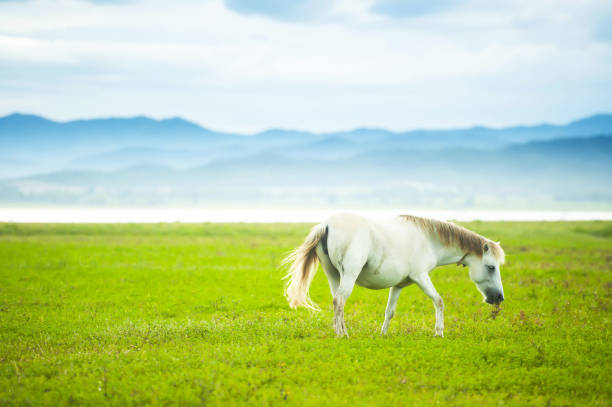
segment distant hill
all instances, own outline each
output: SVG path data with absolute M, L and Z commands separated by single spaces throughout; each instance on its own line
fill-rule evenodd
M 358 143 L 337 137 L 325 138 L 306 145 L 299 151 L 305 158 L 295 159 L 296 152 L 263 151 L 234 157 L 220 157 L 201 165 L 179 168 L 156 164 L 136 165 L 109 171 L 67 170 L 0 181 L 0 202 L 95 205 L 192 205 L 211 204 L 220 205 L 242 203 L 246 205 L 286 204 L 291 205 L 374 205 L 459 207 L 487 206 L 516 208 L 537 205 L 579 206 L 590 205 L 606 205 L 612 201 L 612 136 L 589 137 L 528 142 L 495 149 L 451 148 L 435 150 L 401 149 L 377 149 L 331 159 L 323 154 L 316 155 L 320 148 L 354 149 Z M 151 158 L 166 154 L 171 158 L 190 159 L 190 157 L 174 157 L 188 152 L 148 150 L 124 151 L 127 157 L 137 153 Z M 123 160 L 122 154 L 98 155 L 100 161 Z
M 0 150 L 3 154 L 20 161 L 21 165 L 0 162 L 0 178 L 60 170 L 79 169 L 102 169 L 109 170 L 146 163 L 186 166 L 185 156 L 193 157 L 199 150 L 202 160 L 190 159 L 186 162 L 195 165 L 209 161 L 208 152 L 233 150 L 231 143 L 237 136 L 211 131 L 193 123 L 180 118 L 156 120 L 145 117 L 98 119 L 57 122 L 33 115 L 13 114 L 0 119 Z
M 116 118 L 81 120 L 62 122 L 51 121 L 38 116 L 19 114 L 14 114 L 0 118 L 0 144 L 6 148 L 14 148 L 20 151 L 26 152 L 33 147 L 57 149 L 58 146 L 95 151 L 101 148 L 155 144 L 167 145 L 173 143 L 178 145 L 211 140 L 222 135 L 204 128 L 180 118 L 174 118 L 162 120 L 155 120 L 142 116 L 130 118 Z
M 352 130 L 319 134 L 305 131 L 273 129 L 252 135 L 240 135 L 214 131 L 180 118 L 156 120 L 142 116 L 130 118 L 111 118 L 57 122 L 33 115 L 13 114 L 0 118 L 0 157 L 8 157 L 0 162 L 0 179 L 62 170 L 87 169 L 111 171 L 144 164 L 165 166 L 180 169 L 226 159 L 238 158 L 270 152 L 295 159 L 317 159 L 334 160 L 348 158 L 378 151 L 382 153 L 405 150 L 429 151 L 455 148 L 483 150 L 498 149 L 518 143 L 565 138 L 576 138 L 612 134 L 612 114 L 601 114 L 581 119 L 565 125 L 552 125 L 520 126 L 498 129 L 482 127 L 436 130 L 418 130 L 395 132 L 379 128 L 361 128 Z
M 296 130 L 271 129 L 251 136 L 217 132 L 180 118 L 157 120 L 145 117 L 96 119 L 56 122 L 35 115 L 13 114 L 0 118 L 0 204 L 133 205 L 269 204 L 314 205 L 412 205 L 450 207 L 544 205 L 610 205 L 612 201 L 612 114 L 602 114 L 580 119 L 564 125 L 546 124 L 495 129 L 485 127 L 397 132 L 379 128 L 362 128 L 346 131 L 319 133 Z

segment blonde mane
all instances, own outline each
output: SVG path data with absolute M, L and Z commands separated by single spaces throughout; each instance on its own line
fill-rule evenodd
M 411 222 L 420 229 L 432 236 L 437 236 L 442 244 L 448 247 L 457 247 L 466 253 L 473 254 L 482 258 L 484 245 L 487 243 L 492 253 L 501 265 L 505 260 L 505 255 L 503 250 L 499 244 L 465 228 L 450 222 L 446 222 L 409 215 L 400 215 L 403 220 Z

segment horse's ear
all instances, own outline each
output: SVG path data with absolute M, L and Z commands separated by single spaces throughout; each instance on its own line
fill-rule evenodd
M 485 253 L 489 251 L 489 247 L 488 243 L 484 243 L 483 250 Z

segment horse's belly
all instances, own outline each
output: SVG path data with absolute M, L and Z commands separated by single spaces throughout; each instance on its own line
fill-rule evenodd
M 405 279 L 405 276 L 398 272 L 394 268 L 380 267 L 376 269 L 372 269 L 366 265 L 360 274 L 356 281 L 356 284 L 371 289 L 382 289 L 392 287 L 397 285 Z

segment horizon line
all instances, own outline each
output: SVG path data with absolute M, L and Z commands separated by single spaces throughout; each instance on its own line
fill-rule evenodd
M 612 112 L 607 112 L 601 111 L 578 117 L 562 123 L 541 122 L 529 124 L 524 123 L 520 123 L 504 126 L 498 126 L 482 124 L 475 124 L 467 126 L 430 127 L 430 128 L 423 127 L 400 130 L 394 130 L 381 126 L 358 126 L 346 129 L 341 129 L 321 131 L 315 131 L 283 127 L 269 127 L 259 131 L 247 133 L 213 129 L 205 126 L 198 122 L 179 115 L 158 118 L 158 117 L 141 114 L 129 116 L 96 116 L 85 118 L 82 117 L 65 120 L 57 120 L 45 115 L 36 113 L 26 113 L 14 111 L 3 116 L 0 116 L 0 120 L 13 116 L 30 116 L 40 118 L 54 123 L 65 124 L 81 121 L 146 119 L 157 122 L 169 121 L 177 119 L 196 126 L 202 129 L 216 133 L 227 134 L 245 137 L 250 137 L 273 131 L 308 133 L 315 135 L 326 135 L 344 132 L 352 132 L 360 130 L 379 130 L 397 134 L 422 131 L 434 131 L 465 130 L 481 128 L 493 130 L 500 130 L 525 127 L 554 126 L 566 126 L 579 121 L 600 116 L 612 116 Z

